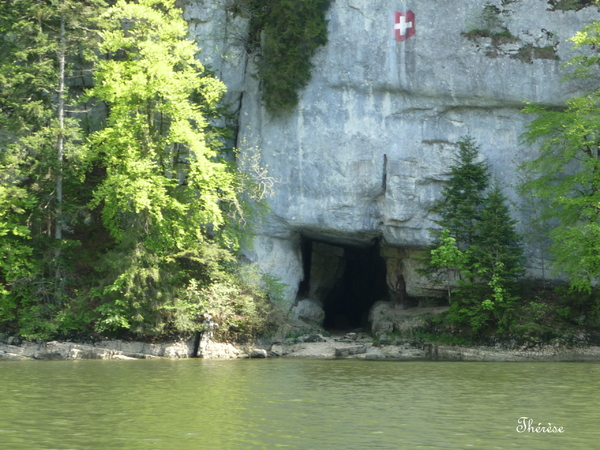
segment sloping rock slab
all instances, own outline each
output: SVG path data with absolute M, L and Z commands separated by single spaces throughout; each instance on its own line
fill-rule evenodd
M 335 356 L 338 357 L 346 357 L 360 354 L 364 354 L 367 353 L 367 348 L 366 344 L 361 346 L 343 347 L 335 349 Z
M 19 345 L 12 345 L 0 342 L 0 360 L 24 360 L 28 359 L 45 360 L 70 360 L 93 359 L 144 359 L 165 357 L 170 358 L 187 358 L 192 356 L 193 350 L 193 342 L 175 342 L 160 344 L 153 344 L 138 342 L 130 342 L 115 340 L 107 340 L 92 344 L 53 341 L 40 343 L 26 341 Z

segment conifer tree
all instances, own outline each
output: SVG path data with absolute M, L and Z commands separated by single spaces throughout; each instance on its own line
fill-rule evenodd
M 495 273 L 507 282 L 513 281 L 523 274 L 523 251 L 520 243 L 521 239 L 515 229 L 517 222 L 511 217 L 506 198 L 501 189 L 499 183 L 496 179 L 485 198 L 480 220 L 476 226 L 476 239 L 470 249 L 472 256 L 482 268 L 489 272 L 488 280 Z M 498 271 L 498 265 L 502 265 L 502 270 Z
M 496 322 L 500 331 L 506 331 L 514 316 L 517 298 L 516 293 L 516 281 L 523 273 L 523 251 L 520 243 L 521 239 L 515 230 L 516 220 L 512 219 L 505 197 L 497 180 L 493 184 L 486 196 L 482 210 L 481 218 L 476 228 L 476 238 L 469 250 L 473 263 L 473 271 L 481 288 L 462 286 L 465 293 L 471 289 L 477 295 L 483 298 L 482 306 L 484 310 L 489 312 L 489 318 Z
M 443 229 L 449 230 L 451 236 L 455 238 L 460 249 L 465 249 L 469 247 L 474 239 L 476 224 L 480 220 L 481 210 L 484 198 L 484 193 L 487 188 L 489 179 L 489 171 L 485 162 L 477 160 L 479 156 L 479 148 L 472 137 L 467 136 L 458 140 L 458 154 L 454 165 L 450 167 L 451 171 L 451 177 L 443 189 L 441 198 L 432 209 L 439 217 L 435 222 Z M 439 234 L 435 230 L 434 235 Z
M 461 276 L 449 312 L 449 321 L 466 324 L 476 331 L 488 326 L 497 326 L 500 331 L 506 330 L 511 320 L 515 305 L 515 281 L 523 272 L 522 251 L 515 228 L 516 222 L 511 218 L 506 199 L 497 181 L 489 188 L 488 184 L 490 176 L 488 166 L 479 160 L 478 148 L 472 138 L 466 137 L 459 140 L 459 153 L 456 163 L 451 168 L 452 175 L 442 192 L 442 197 L 433 209 L 441 218 L 435 222 L 442 228 L 432 232 L 438 239 L 429 251 L 429 266 L 446 270 L 447 284 L 450 279 L 448 271 L 451 267 Z
M 13 232 L 4 234 L 5 239 L 19 239 L 29 250 L 21 255 L 30 254 L 27 262 L 20 265 L 23 270 L 4 271 L 0 277 L 5 286 L 4 310 L 6 314 L 21 323 L 23 332 L 36 337 L 36 325 L 51 317 L 56 306 L 64 301 L 64 292 L 69 272 L 65 269 L 68 259 L 63 250 L 74 243 L 65 234 L 74 224 L 74 212 L 81 207 L 79 184 L 83 173 L 82 154 L 84 149 L 81 129 L 70 108 L 77 102 L 73 92 L 82 90 L 73 75 L 81 73 L 84 55 L 93 53 L 93 40 L 90 33 L 91 24 L 103 2 L 99 0 L 24 0 L 16 2 L 3 2 L 0 17 L 0 38 L 3 50 L 0 54 L 0 146 L 2 150 L 1 164 L 5 174 L 2 178 L 0 190 L 11 193 L 12 200 L 0 201 L 0 218 Z M 14 230 L 20 230 L 18 238 L 14 235 Z

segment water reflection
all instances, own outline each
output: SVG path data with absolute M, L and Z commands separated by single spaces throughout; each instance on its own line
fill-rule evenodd
M 502 363 L 273 360 L 209 361 L 198 360 L 172 361 L 151 361 L 7 362 L 0 364 L 0 440 L 2 448 L 139 448 L 198 449 L 276 448 L 281 447 L 305 449 L 424 448 L 595 448 L 600 433 L 596 431 L 600 401 L 600 391 L 596 383 L 600 366 L 593 363 Z M 534 421 L 564 427 L 564 434 L 516 433 L 517 419 L 523 416 L 532 417 Z

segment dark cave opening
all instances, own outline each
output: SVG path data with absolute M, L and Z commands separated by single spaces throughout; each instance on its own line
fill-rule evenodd
M 345 248 L 345 265 L 342 276 L 337 281 L 333 289 L 323 301 L 323 307 L 325 313 L 324 328 L 328 330 L 348 330 L 367 327 L 369 311 L 375 302 L 387 298 L 386 271 L 385 261 L 379 255 L 377 246 L 366 249 L 357 249 Z
M 303 262 L 306 276 L 300 287 L 301 295 L 317 300 L 322 306 L 325 316 L 322 326 L 328 331 L 347 331 L 361 328 L 368 329 L 368 317 L 370 309 L 376 301 L 388 299 L 388 288 L 386 282 L 386 262 L 380 255 L 378 243 L 367 246 L 332 244 L 312 240 L 304 239 L 302 243 Z

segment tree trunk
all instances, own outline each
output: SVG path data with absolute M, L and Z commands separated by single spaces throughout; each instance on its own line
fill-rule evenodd
M 58 53 L 59 74 L 58 87 L 58 104 L 57 108 L 58 124 L 59 129 L 57 143 L 57 164 L 56 187 L 56 211 L 55 238 L 59 244 L 62 239 L 63 225 L 62 211 L 63 197 L 63 175 L 64 145 L 65 135 L 64 130 L 65 126 L 64 122 L 65 108 L 65 76 L 66 42 L 65 19 L 65 5 L 63 0 L 61 3 L 61 10 L 60 29 Z M 61 250 L 58 246 L 55 251 L 56 265 L 55 279 L 58 285 L 61 276 L 59 258 L 61 254 Z

